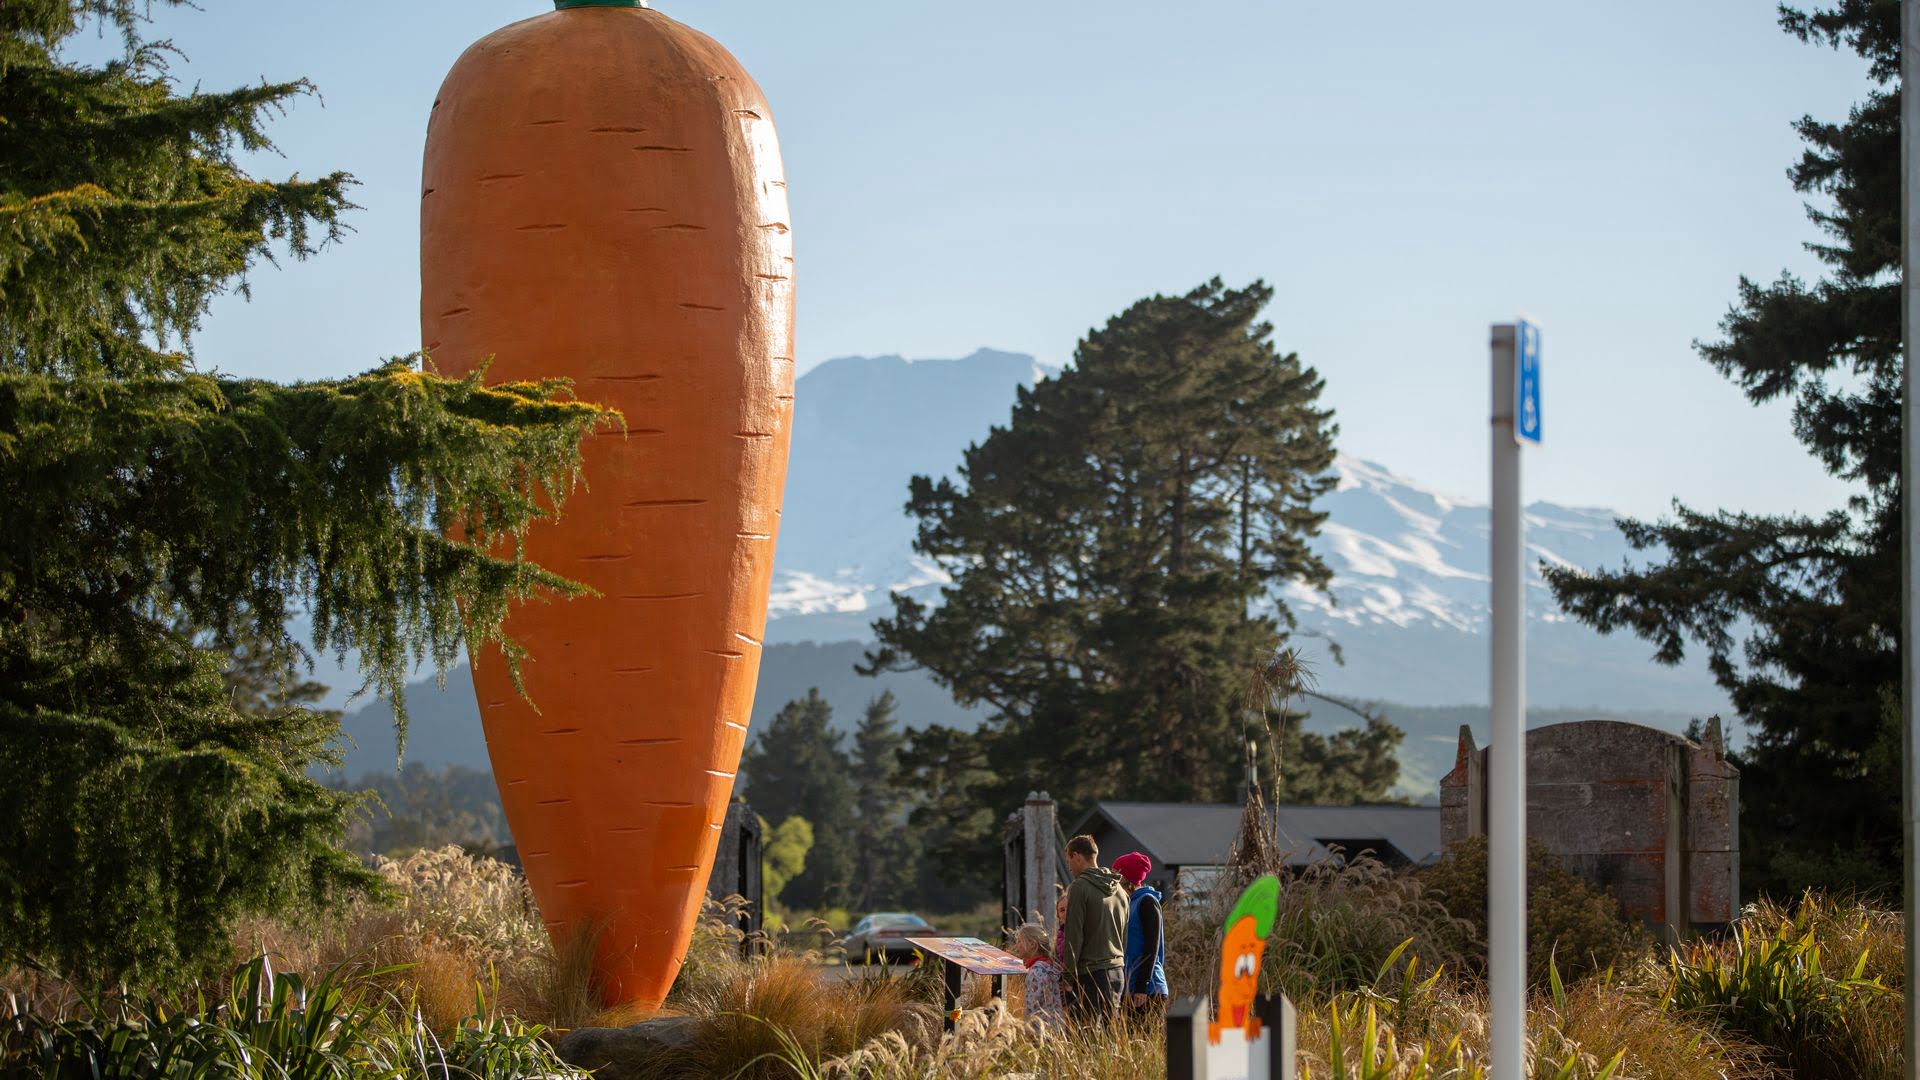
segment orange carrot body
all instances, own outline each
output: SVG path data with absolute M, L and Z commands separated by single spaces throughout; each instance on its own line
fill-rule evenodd
M 579 6 L 512 24 L 471 45 L 446 78 L 429 124 L 422 195 L 422 338 L 441 371 L 461 375 L 493 356 L 489 382 L 570 376 L 580 397 L 620 409 L 628 429 L 590 436 L 581 489 L 557 521 L 536 526 L 526 540 L 530 559 L 597 589 L 599 597 L 524 606 L 510 617 L 506 631 L 529 649 L 523 701 L 496 651 L 474 657 L 474 680 L 497 782 L 526 873 L 552 935 L 598 929 L 597 969 L 607 1001 L 658 1005 L 675 977 L 699 910 L 747 730 L 760 658 L 792 415 L 793 267 L 785 186 L 770 112 L 756 84 L 718 44 L 656 12 L 635 7 Z

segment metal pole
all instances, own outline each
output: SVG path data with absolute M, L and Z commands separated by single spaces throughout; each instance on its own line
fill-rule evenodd
M 1521 496 L 1521 450 L 1515 434 L 1517 327 L 1511 323 L 1492 326 L 1491 517 L 1491 739 L 1488 764 L 1489 806 L 1488 940 L 1491 1007 L 1491 1074 L 1495 1080 L 1520 1080 L 1527 1075 L 1525 1056 L 1526 960 L 1524 653 L 1524 523 Z
M 1903 594 L 1902 598 L 1903 722 L 1903 773 L 1905 970 L 1905 1075 L 1912 1080 L 1920 1080 L 1920 990 L 1920 890 L 1920 737 L 1920 635 L 1916 631 L 1916 523 L 1913 485 L 1920 480 L 1920 441 L 1915 438 L 1916 401 L 1920 388 L 1914 361 L 1920 322 L 1920 254 L 1915 215 L 1920 212 L 1920 138 L 1920 94 L 1913 91 L 1920 74 L 1920 8 L 1915 0 L 1901 3 L 1901 37 L 1902 283 L 1903 382 L 1902 437 Z

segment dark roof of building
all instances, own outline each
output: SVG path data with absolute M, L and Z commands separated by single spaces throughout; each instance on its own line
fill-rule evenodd
M 1290 850 L 1289 865 L 1307 865 L 1329 856 L 1328 844 L 1340 844 L 1352 855 L 1357 845 L 1386 844 L 1394 850 L 1379 852 L 1384 857 L 1399 856 L 1416 865 L 1438 858 L 1442 846 L 1438 806 L 1370 805 L 1346 806 L 1282 806 L 1272 807 L 1281 848 Z M 1244 811 L 1240 805 L 1127 802 L 1102 801 L 1073 828 L 1074 833 L 1094 831 L 1096 820 L 1102 819 L 1132 836 L 1158 864 L 1173 867 L 1224 864 Z

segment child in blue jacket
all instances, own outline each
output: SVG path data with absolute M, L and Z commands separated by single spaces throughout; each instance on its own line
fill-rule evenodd
M 1143 883 L 1152 866 L 1150 858 L 1141 852 L 1130 852 L 1115 859 L 1111 866 L 1121 877 L 1130 895 L 1124 954 L 1125 987 L 1123 999 L 1136 1009 L 1164 1009 L 1167 993 L 1164 965 L 1164 922 L 1160 891 Z

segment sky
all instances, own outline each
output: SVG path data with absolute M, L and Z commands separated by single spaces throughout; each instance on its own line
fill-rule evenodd
M 1754 407 L 1692 351 L 1715 336 L 1741 278 L 1820 274 L 1803 245 L 1818 238 L 1784 174 L 1801 150 L 1789 124 L 1803 114 L 1837 120 L 1869 87 L 1858 58 L 1788 38 L 1767 2 L 1700 0 L 1575 5 L 1481 0 L 1465 5 L 1224 0 L 938 4 L 914 0 L 660 0 L 655 7 L 724 43 L 763 86 L 779 129 L 795 222 L 801 370 L 838 355 L 962 356 L 983 345 L 1066 363 L 1083 334 L 1143 295 L 1182 293 L 1211 277 L 1273 284 L 1275 340 L 1324 374 L 1343 449 L 1449 494 L 1486 497 L 1489 324 L 1524 316 L 1543 327 L 1544 445 L 1527 453 L 1526 497 L 1656 516 L 1676 497 L 1699 507 L 1819 514 L 1847 497 L 1792 440 L 1786 405 Z M 218 301 L 195 345 L 201 367 L 278 380 L 346 376 L 418 347 L 418 183 L 426 117 L 440 80 L 464 47 L 500 26 L 550 9 L 543 0 L 198 0 L 198 8 L 157 9 L 150 33 L 177 45 L 176 79 L 212 90 L 260 80 L 311 79 L 318 89 L 271 126 L 281 154 L 249 161 L 263 175 L 353 173 L 353 234 L 314 260 L 258 269 L 250 293 Z M 113 40 L 86 39 L 75 56 L 107 55 Z

